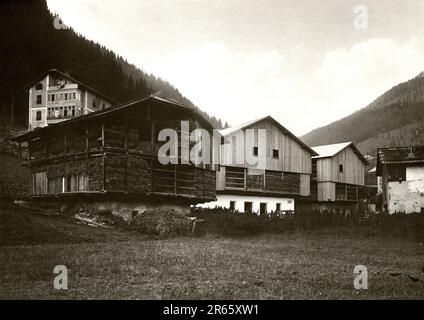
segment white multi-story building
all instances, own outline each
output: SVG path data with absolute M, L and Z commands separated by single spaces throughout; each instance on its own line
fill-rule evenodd
M 32 130 L 39 127 L 44 127 L 50 124 L 59 122 L 88 113 L 111 107 L 115 102 L 111 99 L 79 81 L 74 79 L 67 74 L 56 69 L 52 69 L 45 72 L 34 80 L 31 84 L 29 90 L 29 108 L 28 129 Z

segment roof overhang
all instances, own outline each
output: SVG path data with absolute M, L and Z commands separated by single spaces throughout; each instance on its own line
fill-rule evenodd
M 149 97 L 125 103 L 77 117 L 30 131 L 24 134 L 9 139 L 14 142 L 23 142 L 43 136 L 58 129 L 70 127 L 87 121 L 121 113 L 126 110 L 137 108 L 141 105 L 147 106 L 148 102 L 155 102 L 166 105 L 169 107 L 184 111 L 194 115 L 205 128 L 210 131 L 214 129 L 207 119 L 199 112 L 193 108 L 184 105 L 179 103 L 155 96 L 149 96 Z
M 275 124 L 279 129 L 289 136 L 299 144 L 312 155 L 318 155 L 314 150 L 305 143 L 299 138 L 292 133 L 287 129 L 280 123 L 271 116 L 267 116 L 251 121 L 247 122 L 238 126 L 235 126 L 230 128 L 224 129 L 220 131 L 223 136 L 229 136 L 233 134 L 239 130 L 242 130 L 247 128 L 257 123 L 268 120 Z
M 365 165 L 369 164 L 368 160 L 365 157 L 356 146 L 353 142 L 348 142 L 350 143 L 346 143 L 346 145 L 336 152 L 334 154 L 322 156 L 318 155 L 311 158 L 316 159 L 330 158 L 338 154 L 342 151 L 351 146 L 354 152 L 358 157 Z

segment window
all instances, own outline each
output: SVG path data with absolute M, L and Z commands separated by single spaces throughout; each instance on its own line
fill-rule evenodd
M 244 205 L 244 212 L 247 213 L 252 213 L 252 202 L 245 202 Z
M 96 103 L 94 100 L 92 103 L 92 107 L 95 108 L 96 108 Z
M 260 203 L 260 214 L 266 214 L 267 212 L 267 203 Z
M 42 117 L 42 112 L 41 111 L 37 111 L 36 114 L 36 121 L 41 121 Z
M 388 172 L 389 178 L 388 176 L 389 182 L 397 182 L 406 181 L 406 167 L 403 165 L 394 165 L 388 167 Z
M 75 116 L 75 106 L 72 106 L 72 116 Z
M 76 93 L 74 92 L 71 94 L 73 95 L 73 99 L 76 99 Z
M 67 117 L 68 115 L 68 111 L 66 108 L 64 111 L 64 117 Z
M 42 96 L 41 95 L 37 95 L 36 99 L 36 103 L 39 104 L 43 103 L 42 102 Z
M 253 147 L 253 154 L 254 156 L 258 156 L 258 147 Z
M 66 92 L 64 96 L 65 100 L 69 99 L 68 98 L 68 94 Z
M 339 164 L 339 172 L 342 173 L 343 173 L 343 164 Z
M 230 211 L 234 212 L 235 210 L 235 206 L 236 202 L 234 201 L 230 201 L 230 206 L 229 207 Z
M 55 101 L 55 96 L 53 93 L 51 96 L 51 101 Z
M 276 213 L 280 213 L 281 211 L 281 203 L 276 203 L 276 207 L 275 211 Z
M 273 158 L 279 158 L 279 150 L 277 149 L 273 149 Z
M 35 87 L 36 90 L 42 90 L 43 88 L 43 87 L 42 83 L 37 83 Z

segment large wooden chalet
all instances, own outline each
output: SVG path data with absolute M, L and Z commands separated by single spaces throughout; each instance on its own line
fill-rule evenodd
M 147 202 L 175 203 L 187 205 L 215 200 L 215 174 L 210 165 L 201 164 L 196 166 L 178 164 L 161 165 L 158 160 L 158 132 L 164 128 L 173 128 L 180 134 L 180 120 L 189 121 L 190 129 L 203 128 L 212 134 L 213 127 L 194 109 L 154 96 L 108 108 L 30 131 L 13 139 L 20 144 L 26 142 L 28 146 L 28 158 L 25 164 L 29 167 L 32 173 L 31 180 L 31 198 L 56 199 L 78 201 L 88 198 L 90 202 L 96 201 L 127 200 Z
M 203 204 L 202 206 L 211 208 L 216 207 L 224 207 L 234 211 L 262 213 L 295 211 L 295 200 L 310 195 L 311 156 L 318 154 L 314 151 L 272 117 L 268 116 L 241 125 L 221 130 L 224 142 L 220 149 L 220 165 L 217 171 L 217 201 Z M 265 156 L 264 168 L 260 170 L 250 167 L 247 161 L 247 156 L 258 157 L 263 152 Z M 266 129 L 266 140 L 263 145 L 259 145 L 258 130 Z M 253 129 L 253 137 L 248 137 L 246 133 L 248 129 Z M 245 139 L 237 139 L 240 134 Z M 249 138 L 251 146 L 247 147 Z

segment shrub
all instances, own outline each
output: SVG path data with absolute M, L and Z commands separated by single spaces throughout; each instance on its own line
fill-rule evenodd
M 403 213 L 398 213 L 393 215 L 383 214 L 375 214 L 368 216 L 364 215 L 363 212 L 358 211 L 347 214 L 343 211 L 336 210 L 335 212 L 314 210 L 299 210 L 294 213 L 288 213 L 284 215 L 259 215 L 248 213 L 240 213 L 232 212 L 227 209 L 219 208 L 212 209 L 192 208 L 191 215 L 204 220 L 199 226 L 202 230 L 195 233 L 208 233 L 219 235 L 234 237 L 253 236 L 266 233 L 278 233 L 298 231 L 324 230 L 326 232 L 343 235 L 349 234 L 353 236 L 385 236 L 405 238 L 416 240 L 424 240 L 424 213 L 407 214 Z
M 144 212 L 139 214 L 131 221 L 130 228 L 144 234 L 155 235 L 162 237 L 169 237 L 183 235 L 187 235 L 190 230 L 190 221 L 187 216 L 172 209 L 149 209 Z

